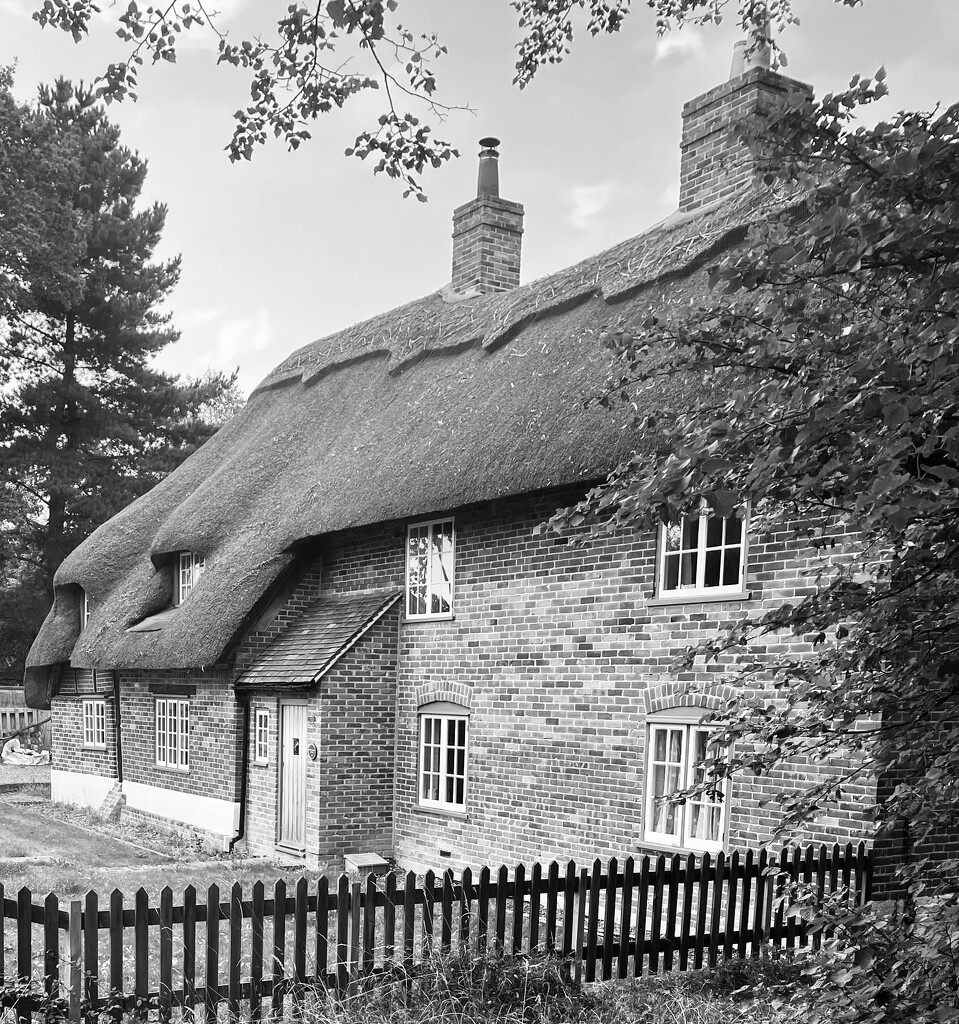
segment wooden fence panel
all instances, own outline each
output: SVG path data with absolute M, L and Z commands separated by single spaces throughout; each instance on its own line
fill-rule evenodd
M 122 1006 L 143 1018 L 152 1007 L 160 1024 L 173 1020 L 177 1009 L 205 1005 L 207 1020 L 216 1020 L 221 1003 L 232 1020 L 248 1014 L 252 1024 L 262 1024 L 266 999 L 274 1016 L 281 1017 L 288 996 L 296 1014 L 310 985 L 351 993 L 373 976 L 401 962 L 408 986 L 433 950 L 444 953 L 469 948 L 515 954 L 542 948 L 560 954 L 575 981 L 589 981 L 717 964 L 720 958 L 760 957 L 763 946 L 778 955 L 804 947 L 819 948 L 823 937 L 789 908 L 799 887 L 820 899 L 830 895 L 859 904 L 870 897 L 872 860 L 863 844 L 758 853 L 645 857 L 593 862 L 590 868 L 574 864 L 501 867 L 493 880 L 489 867 L 481 869 L 476 885 L 468 868 L 459 881 L 449 870 L 438 880 L 431 871 L 420 881 L 410 872 L 400 885 L 395 875 L 353 883 L 344 875 L 333 892 L 328 878 L 320 878 L 312 894 L 306 880 L 299 881 L 292 896 L 281 879 L 268 900 L 262 881 L 254 884 L 249 902 L 237 882 L 223 905 L 219 887 L 211 885 L 201 906 L 194 887 L 186 887 L 179 905 L 172 890 L 165 887 L 155 908 L 141 888 L 127 910 L 120 890 L 114 890 L 104 911 L 96 892 L 62 910 L 54 893 L 36 905 L 29 889 L 20 889 L 15 900 L 0 891 L 0 951 L 13 940 L 10 964 L 0 952 L 0 979 L 41 977 L 44 993 L 65 995 L 71 1020 L 78 1020 L 82 1002 L 93 1016 L 117 993 Z M 197 924 L 204 925 L 203 987 L 197 987 Z M 33 1003 L 17 1007 L 21 1018 L 28 1020 Z M 132 953 L 131 976 L 125 976 L 124 958 Z M 268 917 L 272 927 L 269 947 L 265 932 Z M 221 949 L 221 921 L 228 931 Z M 227 960 L 221 982 L 221 952 Z

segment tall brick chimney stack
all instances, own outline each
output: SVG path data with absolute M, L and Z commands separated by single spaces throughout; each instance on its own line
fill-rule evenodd
M 767 44 L 760 38 L 750 51 L 746 40 L 735 43 L 729 80 L 685 104 L 683 111 L 679 210 L 686 212 L 734 195 L 753 183 L 756 171 L 755 159 L 737 135 L 736 125 L 745 120 L 764 116 L 791 96 L 812 94 L 812 88 L 803 82 L 780 75 L 770 69 L 770 52 Z
M 457 208 L 453 214 L 452 290 L 457 293 L 476 291 L 485 294 L 511 289 L 519 285 L 524 208 L 521 204 L 502 199 L 499 195 L 498 154 L 499 139 L 485 138 L 480 141 L 479 163 L 476 198 Z

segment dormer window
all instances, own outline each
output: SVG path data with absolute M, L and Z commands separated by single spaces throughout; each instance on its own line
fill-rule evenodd
M 178 566 L 175 593 L 175 604 L 180 605 L 188 598 L 205 570 L 205 558 L 191 551 L 179 552 L 178 559 Z
M 86 628 L 90 618 L 91 612 L 91 605 L 87 591 L 81 587 L 80 614 L 80 625 L 81 631 Z

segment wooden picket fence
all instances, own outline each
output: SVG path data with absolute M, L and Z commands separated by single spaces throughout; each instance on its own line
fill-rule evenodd
M 71 1021 L 110 1006 L 144 1016 L 155 1009 L 160 1022 L 204 1010 L 209 1022 L 225 1002 L 231 1019 L 264 1020 L 264 1001 L 275 1019 L 320 988 L 350 995 L 372 977 L 388 972 L 409 982 L 435 954 L 524 954 L 538 949 L 561 957 L 574 980 L 587 982 L 715 965 L 719 958 L 747 958 L 820 945 L 823 936 L 787 910 L 789 887 L 796 882 L 859 904 L 871 898 L 872 852 L 851 846 L 788 848 L 773 856 L 766 852 L 681 858 L 677 855 L 593 863 L 591 870 L 573 863 L 471 872 L 382 877 L 299 880 L 291 894 L 280 880 L 269 895 L 260 881 L 247 896 L 238 882 L 225 894 L 213 884 L 200 904 L 194 886 L 187 887 L 178 903 L 167 886 L 155 907 L 141 888 L 130 906 L 116 889 L 103 905 L 95 892 L 62 908 L 55 894 L 36 905 L 29 888 L 7 897 L 0 883 L 0 986 L 21 983 L 21 991 L 7 990 L 6 1001 L 23 1019 L 41 1005 L 41 996 L 25 994 L 25 983 L 39 978 L 46 997 L 65 999 Z M 15 964 L 3 965 L 6 944 L 15 952 Z

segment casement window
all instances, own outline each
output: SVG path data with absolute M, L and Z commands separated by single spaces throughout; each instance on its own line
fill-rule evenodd
M 102 699 L 82 700 L 82 710 L 83 748 L 105 749 L 106 745 L 105 701 Z
M 255 714 L 254 739 L 254 763 L 259 764 L 269 764 L 270 711 L 266 709 L 256 709 Z
M 80 626 L 81 630 L 85 629 L 89 621 L 91 613 L 91 605 L 87 591 L 81 587 L 80 618 Z
M 454 567 L 454 524 L 452 519 L 423 522 L 411 525 L 408 529 L 407 562 L 407 591 L 406 612 L 407 618 L 448 618 L 452 616 Z
M 658 575 L 660 597 L 678 596 L 685 600 L 698 595 L 709 596 L 743 592 L 746 550 L 745 525 L 741 517 L 733 515 L 726 517 L 705 513 L 685 516 L 677 523 L 666 524 L 661 527 Z
M 175 604 L 180 605 L 187 599 L 194 588 L 198 583 L 205 570 L 205 558 L 191 551 L 184 551 L 179 553 L 177 564 L 177 571 Z
M 710 741 L 716 730 L 700 723 L 705 711 L 701 708 L 675 708 L 650 715 L 647 721 L 647 763 L 645 805 L 645 838 L 648 842 L 692 850 L 718 851 L 723 848 L 726 836 L 729 783 L 726 779 L 715 796 L 704 791 L 677 804 L 668 800 L 672 794 L 703 782 L 706 778 L 703 760 L 716 756 L 716 749 Z
M 190 700 L 169 697 L 165 698 L 158 697 L 155 702 L 155 715 L 156 765 L 181 771 L 189 771 Z
M 421 706 L 419 718 L 418 804 L 423 807 L 463 813 L 466 809 L 469 715 L 467 708 L 447 703 L 434 703 Z

